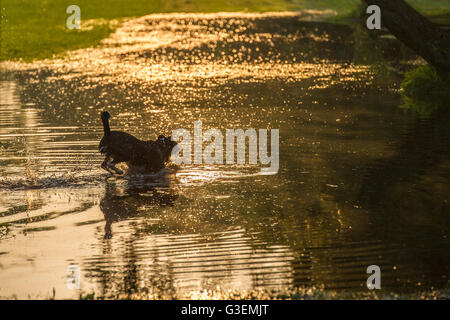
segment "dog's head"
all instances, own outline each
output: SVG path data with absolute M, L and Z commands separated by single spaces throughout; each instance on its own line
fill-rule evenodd
M 171 154 L 173 149 L 178 143 L 172 140 L 171 136 L 167 137 L 163 136 L 165 135 L 160 135 L 157 140 L 157 144 L 158 144 L 164 156 L 164 162 L 169 161 Z

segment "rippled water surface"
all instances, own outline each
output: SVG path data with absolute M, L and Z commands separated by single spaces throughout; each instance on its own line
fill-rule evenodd
M 326 292 L 366 294 L 366 268 L 373 264 L 381 266 L 383 293 L 407 294 L 417 291 L 447 290 L 449 279 L 449 119 L 418 118 L 404 113 L 394 87 L 379 81 L 370 67 L 353 63 L 354 50 L 350 28 L 300 20 L 299 14 L 236 14 L 152 15 L 127 22 L 98 48 L 75 51 L 63 60 L 3 66 L 0 85 L 0 297 L 78 298 L 80 291 L 66 288 L 67 268 L 74 265 L 81 269 L 81 292 L 103 297 L 185 297 L 206 290 L 244 292 L 309 288 Z M 98 113 L 106 108 L 112 114 L 111 126 L 147 140 L 183 127 L 193 133 L 193 121 L 202 120 L 204 129 L 280 129 L 280 169 L 277 175 L 260 175 L 260 165 L 173 165 L 153 176 L 114 177 L 99 167 L 103 159 L 96 148 L 103 133 Z

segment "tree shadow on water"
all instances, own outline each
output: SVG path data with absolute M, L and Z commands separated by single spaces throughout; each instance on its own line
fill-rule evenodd
M 407 226 L 418 230 L 422 232 L 436 230 L 442 231 L 448 224 L 448 215 L 449 205 L 447 200 L 448 194 L 450 151 L 450 116 L 442 114 L 438 115 L 418 116 L 406 132 L 400 136 L 394 148 L 396 153 L 393 157 L 378 160 L 367 167 L 358 198 L 361 204 L 369 209 L 374 209 L 381 213 L 380 218 L 387 220 L 382 225 L 395 225 L 396 221 L 403 227 Z

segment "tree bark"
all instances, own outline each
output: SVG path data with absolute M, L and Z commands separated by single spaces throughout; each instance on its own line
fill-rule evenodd
M 395 37 L 419 55 L 431 65 L 440 73 L 445 73 L 450 72 L 450 34 L 436 25 L 420 14 L 410 6 L 403 0 L 362 0 L 368 5 L 376 5 L 380 7 L 381 11 L 381 22 Z

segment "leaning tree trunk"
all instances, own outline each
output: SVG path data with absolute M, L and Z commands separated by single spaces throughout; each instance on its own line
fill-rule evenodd
M 362 0 L 368 5 L 378 5 L 381 10 L 381 23 L 396 37 L 419 55 L 431 65 L 440 73 L 446 72 L 450 72 L 450 34 L 436 25 L 420 14 L 410 6 L 403 0 Z

